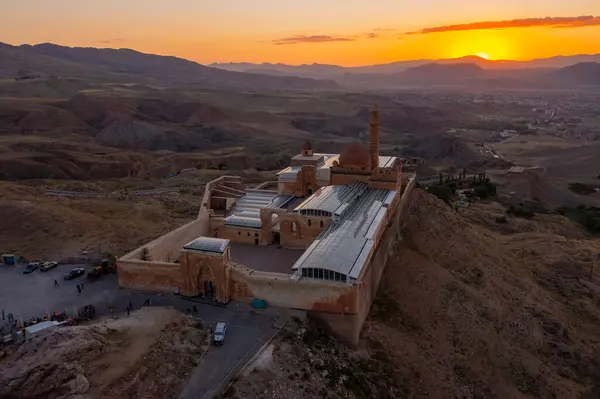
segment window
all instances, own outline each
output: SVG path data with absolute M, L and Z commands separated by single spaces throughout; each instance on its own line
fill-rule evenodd
M 250 237 L 250 232 L 249 233 L 248 231 L 247 236 Z
M 307 222 L 307 223 L 310 228 L 311 224 L 311 219 L 308 219 Z
M 323 228 L 324 227 L 324 223 L 321 219 L 320 223 L 320 227 Z
M 239 231 L 238 230 L 238 235 L 241 236 L 241 232 Z
M 255 233 L 255 234 L 256 239 L 259 235 L 258 233 Z
M 297 230 L 297 224 L 294 220 L 291 224 L 291 226 L 292 232 L 296 232 Z

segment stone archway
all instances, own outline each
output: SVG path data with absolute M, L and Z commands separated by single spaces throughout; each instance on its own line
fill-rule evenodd
M 269 245 L 279 241 L 281 222 L 282 219 L 280 213 L 282 211 L 275 209 L 262 209 L 260 214 L 262 223 L 261 232 L 260 245 Z

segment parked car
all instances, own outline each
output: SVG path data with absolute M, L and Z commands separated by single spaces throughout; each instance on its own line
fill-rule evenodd
M 40 266 L 40 270 L 42 271 L 46 271 L 56 267 L 58 264 L 58 262 L 46 262 Z
M 86 272 L 84 268 L 75 268 L 73 269 L 64 275 L 64 280 L 70 280 L 85 274 Z
M 24 268 L 23 272 L 24 274 L 28 274 L 38 269 L 39 265 L 40 265 L 39 262 L 31 262 Z
M 221 345 L 224 343 L 226 331 L 226 323 L 222 322 L 220 322 L 216 324 L 215 330 L 213 336 L 213 343 L 216 345 Z

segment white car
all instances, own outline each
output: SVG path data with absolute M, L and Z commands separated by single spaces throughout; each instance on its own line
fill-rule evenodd
M 58 264 L 58 262 L 46 262 L 42 264 L 40 268 L 41 271 L 46 271 L 51 269 L 57 266 Z

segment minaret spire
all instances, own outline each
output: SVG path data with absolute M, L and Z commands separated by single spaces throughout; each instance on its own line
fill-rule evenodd
M 371 113 L 370 124 L 370 149 L 369 149 L 371 160 L 371 166 L 372 170 L 378 167 L 379 163 L 379 128 L 380 124 L 379 115 L 379 110 L 377 105 L 374 105 Z

